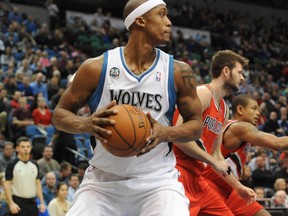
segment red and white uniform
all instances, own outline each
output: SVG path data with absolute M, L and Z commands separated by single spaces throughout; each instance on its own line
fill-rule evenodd
M 225 201 L 227 205 L 232 211 L 236 216 L 250 216 L 254 215 L 263 208 L 258 202 L 254 202 L 248 206 L 246 201 L 239 196 L 233 188 L 229 185 L 216 173 L 214 171 L 210 166 L 207 166 L 203 174 L 203 175 L 210 186 L 220 194 Z M 242 175 L 244 166 L 251 148 L 251 143 L 243 142 L 236 151 L 227 149 L 224 145 L 221 145 L 221 150 L 222 154 L 226 160 L 230 165 L 232 171 L 234 175 L 238 178 Z M 236 122 L 236 120 L 229 120 L 223 131 L 224 134 L 230 125 Z
M 177 162 L 176 166 L 180 173 L 179 181 L 183 183 L 185 189 L 185 193 L 188 198 L 190 202 L 190 216 L 199 215 L 223 215 L 227 216 L 229 215 L 233 215 L 219 195 L 212 189 L 210 187 L 203 177 L 202 174 L 205 168 L 205 164 L 203 162 L 190 157 L 183 152 L 175 146 L 173 146 L 174 154 L 175 152 Z M 196 142 L 202 149 L 211 154 L 214 146 L 215 141 L 220 134 L 224 123 L 227 110 L 226 109 L 226 105 L 224 99 L 221 100 L 218 107 L 212 96 L 209 106 L 202 114 L 203 124 L 203 130 L 201 138 Z M 209 84 L 205 86 L 209 89 Z

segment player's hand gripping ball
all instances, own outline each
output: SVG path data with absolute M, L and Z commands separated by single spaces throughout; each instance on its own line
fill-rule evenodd
M 150 121 L 142 110 L 134 106 L 124 104 L 122 105 L 116 105 L 110 109 L 118 110 L 118 114 L 109 116 L 109 118 L 115 120 L 115 125 L 111 126 L 104 127 L 108 130 L 112 130 L 112 134 L 107 137 L 108 143 L 101 143 L 107 151 L 116 156 L 121 157 L 128 157 L 137 155 L 144 146 L 146 146 L 146 139 L 151 133 L 151 128 Z

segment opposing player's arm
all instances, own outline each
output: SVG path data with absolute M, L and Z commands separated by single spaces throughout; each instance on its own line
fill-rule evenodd
M 225 138 L 225 147 L 231 149 L 235 149 L 243 142 L 247 142 L 252 144 L 253 145 L 263 147 L 265 148 L 279 151 L 280 150 L 287 150 L 288 148 L 288 136 L 278 137 L 272 134 L 261 131 L 258 130 L 255 126 L 250 123 L 242 121 L 238 121 L 231 125 L 230 124 L 229 130 L 224 134 Z
M 223 129 L 225 128 L 220 129 L 222 130 L 221 132 L 215 141 L 215 142 L 213 146 L 212 152 L 213 156 L 219 160 L 225 160 L 222 154 L 221 149 L 222 142 L 223 136 Z M 225 119 L 223 123 L 223 126 L 226 125 L 229 117 L 229 108 L 225 103 Z
M 218 160 L 208 153 L 199 147 L 197 143 L 194 141 L 189 141 L 191 142 L 181 143 L 174 143 L 174 145 L 175 145 L 188 156 L 201 161 L 211 166 L 219 175 L 224 176 L 228 175 L 227 171 L 229 166 L 229 165 L 226 161 L 222 160 L 223 161 Z M 183 120 L 183 118 L 179 114 L 176 124 L 176 126 L 182 124 Z
M 99 56 L 101 57 L 86 60 L 79 68 L 76 73 L 75 77 L 71 85 L 66 89 L 54 111 L 53 116 L 53 123 L 59 131 L 60 130 L 73 134 L 76 133 L 82 133 L 86 132 L 96 136 L 101 139 L 101 133 L 109 134 L 108 131 L 101 128 L 106 125 L 111 125 L 111 121 L 107 117 L 114 112 L 105 109 L 101 112 L 96 113 L 89 117 L 77 116 L 77 111 L 81 108 L 86 105 L 89 98 L 94 90 L 97 88 L 101 73 L 103 60 L 103 56 Z M 116 104 L 114 102 L 106 106 L 106 109 Z
M 202 106 L 196 91 L 196 84 L 191 67 L 187 64 L 183 62 L 175 61 L 174 66 L 174 72 L 175 70 L 174 76 L 175 86 L 177 93 L 177 105 L 179 112 L 183 119 L 183 124 L 176 126 L 171 132 L 171 137 L 175 137 L 170 141 L 181 142 L 185 142 L 198 139 L 201 135 L 202 131 Z

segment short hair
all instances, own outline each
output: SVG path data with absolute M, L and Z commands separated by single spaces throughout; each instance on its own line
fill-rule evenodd
M 15 147 L 14 146 L 13 142 L 9 141 L 5 141 L 7 142 L 4 142 L 3 149 L 4 149 L 9 146 Z
M 80 180 L 79 175 L 75 173 L 72 173 L 69 177 L 69 182 L 72 178 L 73 177 L 77 177 L 78 179 L 79 180 Z
M 28 137 L 24 136 L 20 137 L 19 137 L 16 142 L 16 146 L 20 146 L 18 145 L 22 142 L 30 142 L 31 144 L 31 141 Z
M 235 67 L 236 63 L 240 63 L 243 67 L 244 66 L 248 65 L 249 61 L 249 60 L 234 52 L 230 50 L 221 50 L 219 51 L 218 51 L 213 55 L 210 68 L 211 74 L 213 78 L 217 78 L 221 75 L 222 69 L 226 66 L 231 70 Z
M 77 169 L 86 170 L 86 169 L 89 165 L 89 164 L 85 162 L 82 162 L 78 165 Z
M 72 166 L 69 162 L 63 161 L 60 165 L 60 172 L 65 170 L 69 168 L 69 167 L 73 167 Z
M 232 114 L 236 114 L 237 110 L 237 106 L 242 105 L 240 106 L 246 107 L 248 104 L 250 100 L 254 100 L 250 95 L 244 94 L 241 94 L 237 95 L 233 98 L 231 108 Z
M 50 147 L 53 151 L 53 147 L 49 145 L 48 145 L 43 148 L 42 153 L 48 148 L 50 149 Z

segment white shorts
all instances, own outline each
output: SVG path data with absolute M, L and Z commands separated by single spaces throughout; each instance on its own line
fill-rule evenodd
M 185 195 L 182 183 L 178 182 L 178 172 L 175 168 L 175 171 L 156 177 L 128 179 L 124 179 L 121 177 L 106 173 L 91 166 L 86 171 L 85 176 L 81 185 L 76 194 L 70 210 L 69 211 L 66 216 L 117 216 L 183 216 L 189 216 L 189 201 Z

